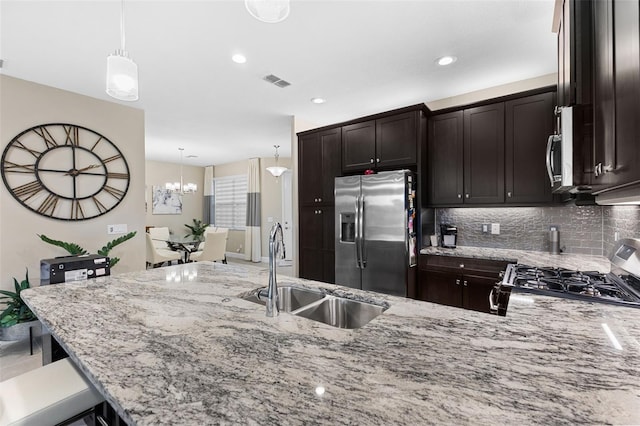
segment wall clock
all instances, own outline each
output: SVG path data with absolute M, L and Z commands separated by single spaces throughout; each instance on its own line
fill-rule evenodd
M 129 188 L 130 178 L 128 165 L 121 151 L 106 137 L 92 130 L 78 125 L 62 123 L 38 125 L 25 130 L 13 138 L 5 148 L 1 160 L 1 171 L 3 182 L 13 197 L 22 205 L 38 214 L 58 220 L 79 221 L 98 217 L 114 209 L 124 198 Z

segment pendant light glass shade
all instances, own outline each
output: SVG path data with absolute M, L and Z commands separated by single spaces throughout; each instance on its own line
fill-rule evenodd
M 117 50 L 114 54 L 108 56 L 107 61 L 107 70 L 106 91 L 108 95 L 114 98 L 125 101 L 135 101 L 139 99 L 138 94 L 138 68 L 136 63 L 129 58 L 126 51 Z
M 275 158 L 275 166 L 271 166 L 266 168 L 266 170 L 270 172 L 276 178 L 280 176 L 286 171 L 288 170 L 286 167 L 278 166 L 278 160 L 279 156 L 278 151 L 279 145 L 274 145 L 275 151 L 276 149 Z
M 288 17 L 290 12 L 290 0 L 245 0 L 245 5 L 250 14 L 255 18 L 263 22 L 270 23 L 277 23 L 282 21 Z
M 129 56 L 125 46 L 124 0 L 121 0 L 120 34 L 121 42 L 121 47 L 111 55 L 107 56 L 106 94 L 116 99 L 126 101 L 135 101 L 139 99 L 138 92 L 138 69 L 137 65 Z

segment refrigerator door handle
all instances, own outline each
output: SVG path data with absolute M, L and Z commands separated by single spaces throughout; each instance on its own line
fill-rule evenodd
M 360 236 L 360 259 L 361 267 L 363 270 L 366 266 L 367 260 L 366 262 L 365 241 L 366 236 L 364 232 L 365 226 L 365 204 L 364 197 L 362 194 L 360 197 L 360 222 L 359 220 L 360 228 L 359 232 Z
M 359 201 L 361 196 L 357 196 L 355 202 L 355 248 L 356 266 L 358 269 L 362 269 L 361 265 L 360 244 L 360 236 L 359 232 L 360 226 L 360 205 Z

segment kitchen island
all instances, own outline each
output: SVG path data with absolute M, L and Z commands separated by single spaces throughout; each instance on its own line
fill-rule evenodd
M 202 262 L 25 290 L 23 297 L 75 362 L 126 422 L 139 425 L 280 424 L 627 424 L 640 424 L 640 310 L 533 295 L 514 295 L 505 318 L 428 303 L 280 276 L 279 286 L 291 284 L 335 291 L 342 296 L 390 305 L 385 312 L 360 329 L 345 330 L 286 313 L 267 319 L 264 306 L 241 299 L 240 295 L 267 284 L 267 269 Z M 604 323 L 618 342 L 617 348 L 603 328 Z

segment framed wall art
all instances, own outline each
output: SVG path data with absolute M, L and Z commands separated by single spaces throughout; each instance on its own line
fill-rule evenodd
M 182 195 L 177 192 L 169 190 L 161 186 L 152 186 L 152 214 L 157 215 L 161 215 L 165 214 L 170 215 L 177 215 L 182 214 Z

